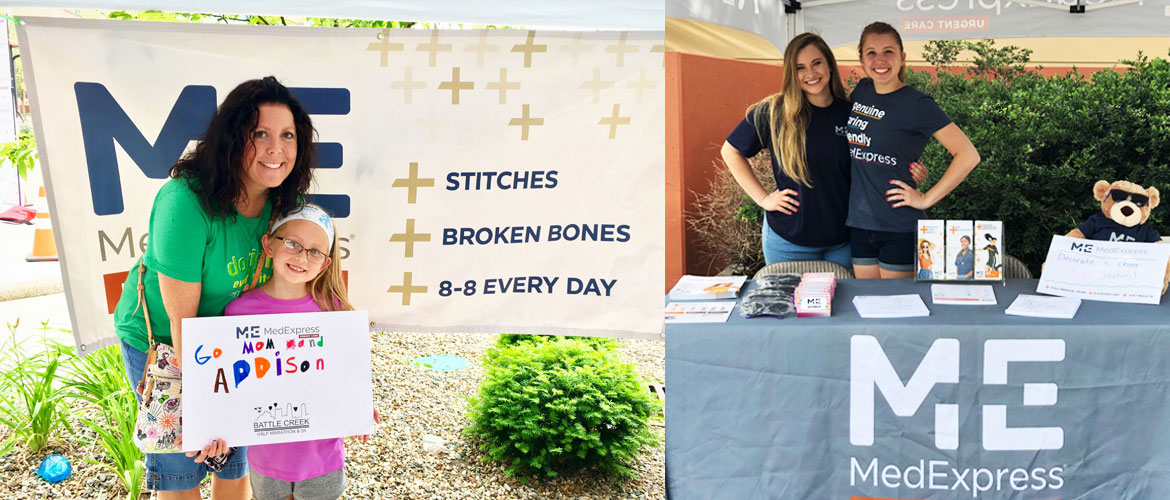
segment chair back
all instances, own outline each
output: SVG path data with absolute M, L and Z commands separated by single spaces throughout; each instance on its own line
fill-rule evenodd
M 802 274 L 808 272 L 832 272 L 839 279 L 853 279 L 854 276 L 851 270 L 834 262 L 828 261 L 785 261 L 770 264 L 761 269 L 753 276 L 753 280 L 768 274 Z
M 1005 254 L 1003 257 L 1004 277 L 1008 279 L 1033 279 L 1033 276 L 1024 263 L 1019 259 Z

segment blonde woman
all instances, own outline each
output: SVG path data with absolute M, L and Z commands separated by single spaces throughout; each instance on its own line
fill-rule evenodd
M 850 150 L 852 177 L 848 221 L 850 229 L 854 273 L 857 278 L 913 278 L 916 220 L 927 218 L 924 210 L 934 205 L 961 183 L 981 160 L 972 143 L 931 97 L 904 83 L 905 56 L 900 35 L 887 23 L 875 22 L 863 29 L 859 45 L 859 55 L 867 78 L 861 80 L 853 91 L 847 131 Z M 924 194 L 917 189 L 918 181 L 907 175 L 905 166 L 918 159 L 932 136 L 954 156 L 942 178 Z
M 852 265 L 849 229 L 845 226 L 851 182 L 849 147 L 844 132 L 850 109 L 834 56 L 822 38 L 808 32 L 795 37 L 785 49 L 782 90 L 749 107 L 745 118 L 727 138 L 721 150 L 722 158 L 738 183 L 753 200 L 766 211 L 762 245 L 766 263 L 796 260 L 830 260 L 848 268 Z M 771 151 L 771 163 L 777 189 L 768 193 L 753 173 L 747 159 L 766 148 Z M 916 164 L 906 172 L 921 180 L 927 175 L 925 169 Z

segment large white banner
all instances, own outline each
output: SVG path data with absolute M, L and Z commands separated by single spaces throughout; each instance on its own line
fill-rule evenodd
M 367 311 L 334 312 L 188 318 L 183 320 L 183 447 L 185 451 L 198 450 L 215 439 L 221 439 L 233 446 L 303 441 L 370 434 L 374 427 Z
M 112 311 L 125 275 L 142 252 L 152 200 L 174 161 L 198 138 L 218 102 L 241 81 L 272 74 L 292 89 L 314 118 L 320 157 L 314 200 L 335 214 L 352 303 L 369 311 L 372 327 L 414 332 L 504 332 L 661 338 L 661 283 L 664 278 L 664 85 L 662 32 L 565 32 L 518 30 L 366 30 L 31 19 L 18 30 L 35 106 L 37 132 L 76 336 L 84 353 L 113 339 Z

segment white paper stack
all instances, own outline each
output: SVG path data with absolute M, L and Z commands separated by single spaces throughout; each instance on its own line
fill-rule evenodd
M 746 276 L 707 276 L 683 275 L 669 293 L 670 299 L 675 301 L 684 300 L 707 300 L 736 298 L 740 289 L 746 280 Z
M 930 312 L 918 294 L 908 294 L 904 295 L 878 296 L 856 296 L 853 300 L 853 304 L 862 318 L 895 318 L 929 316 Z
M 1079 298 L 1045 296 L 1021 294 L 1016 299 L 1006 310 L 1005 313 L 1011 315 L 1059 319 L 1072 319 L 1075 315 L 1081 302 Z

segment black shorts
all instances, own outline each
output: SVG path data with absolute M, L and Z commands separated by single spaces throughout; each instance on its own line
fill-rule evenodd
M 898 272 L 914 271 L 915 243 L 915 232 L 893 232 L 875 231 L 850 227 L 852 261 L 854 265 L 878 265 L 881 269 Z

